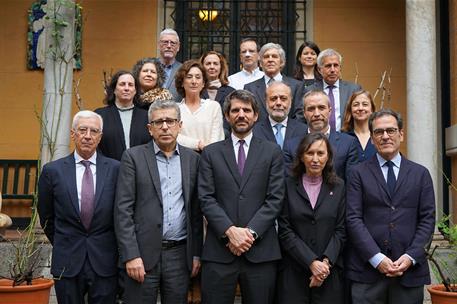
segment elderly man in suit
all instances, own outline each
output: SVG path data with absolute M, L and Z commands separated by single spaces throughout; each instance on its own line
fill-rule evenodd
M 38 209 L 41 223 L 47 237 L 53 246 L 51 272 L 56 279 L 55 284 L 57 299 L 59 303 L 84 303 L 85 296 L 90 303 L 114 303 L 116 297 L 117 283 L 117 246 L 114 232 L 113 215 L 115 188 L 118 175 L 119 162 L 104 156 L 96 150 L 102 136 L 103 120 L 98 114 L 90 111 L 80 111 L 74 116 L 71 131 L 71 137 L 75 145 L 75 151 L 66 157 L 49 163 L 44 166 L 39 179 L 38 190 Z
M 408 160 L 399 152 L 403 136 L 403 123 L 400 115 L 392 110 L 384 109 L 372 114 L 369 120 L 369 126 L 372 140 L 378 153 L 371 159 L 355 167 L 347 186 L 347 200 L 346 225 L 349 238 L 348 250 L 346 258 L 346 276 L 353 281 L 351 290 L 353 303 L 423 303 L 423 286 L 430 283 L 429 270 L 424 248 L 429 241 L 434 230 L 435 218 L 435 203 L 433 185 L 429 172 L 425 167 Z
M 224 304 L 233 303 L 237 282 L 240 286 L 244 303 L 250 304 L 254 303 L 263 304 L 273 303 L 274 299 L 277 262 L 281 257 L 278 238 L 275 226 L 275 220 L 280 213 L 284 192 L 283 159 L 279 145 L 254 137 L 251 130 L 258 117 L 258 106 L 253 95 L 246 90 L 236 90 L 229 95 L 224 104 L 224 113 L 231 126 L 232 132 L 228 139 L 208 146 L 203 150 L 198 175 L 198 191 L 202 210 L 208 222 L 206 238 L 202 255 L 202 302 L 208 304 Z
M 159 59 L 166 74 L 166 78 L 164 82 L 163 87 L 169 90 L 173 95 L 176 102 L 180 102 L 182 98 L 178 93 L 176 89 L 175 82 L 175 75 L 182 63 L 176 60 L 176 56 L 180 49 L 180 42 L 178 34 L 174 29 L 167 28 L 160 32 L 158 46 L 159 44 Z
M 151 105 L 148 113 L 149 121 L 148 127 L 153 140 L 147 144 L 134 147 L 126 151 L 122 157 L 116 193 L 115 212 L 114 210 L 115 228 L 120 254 L 120 261 L 125 270 L 125 303 L 156 303 L 159 289 L 162 303 L 187 303 L 187 292 L 190 277 L 195 275 L 199 272 L 203 230 L 201 211 L 198 203 L 196 183 L 199 155 L 193 151 L 177 144 L 176 139 L 182 124 L 178 104 L 171 100 L 164 101 L 158 100 Z
M 278 144 L 282 148 L 285 140 L 306 134 L 307 128 L 306 124 L 293 119 L 289 119 L 288 114 L 289 114 L 292 102 L 292 93 L 290 87 L 284 83 L 278 81 L 269 86 L 266 91 L 266 104 L 268 113 L 268 117 L 262 121 L 257 122 L 254 127 L 253 132 L 256 137 L 274 142 Z
M 260 108 L 259 115 L 259 121 L 262 121 L 268 117 L 267 105 L 265 100 L 266 92 L 266 88 L 275 81 L 281 81 L 290 86 L 293 98 L 289 115 L 290 118 L 302 118 L 302 104 L 303 90 L 304 86 L 302 82 L 286 76 L 281 73 L 286 63 L 285 52 L 281 45 L 273 43 L 268 43 L 263 45 L 259 52 L 260 58 L 260 63 L 265 75 L 261 78 L 245 85 L 244 89 L 253 93 Z
M 356 138 L 344 133 L 336 132 L 329 127 L 329 117 L 333 111 L 330 105 L 329 97 L 322 91 L 308 91 L 304 97 L 304 114 L 305 118 L 308 123 L 308 133 L 319 132 L 323 133 L 327 135 L 334 152 L 334 156 L 333 165 L 338 176 L 344 180 L 348 177 L 351 169 L 359 162 L 358 157 Z M 286 167 L 286 172 L 288 173 L 294 159 L 298 145 L 305 134 L 292 138 L 286 141 L 283 149 Z
M 318 69 L 321 74 L 323 79 L 306 88 L 305 93 L 312 90 L 323 90 L 329 97 L 331 108 L 334 110 L 329 118 L 329 123 L 332 130 L 339 131 L 342 125 L 342 121 L 347 103 L 352 94 L 357 91 L 361 90 L 361 86 L 357 84 L 342 80 L 341 78 L 342 58 L 341 54 L 333 49 L 326 49 L 319 53 L 317 60 Z

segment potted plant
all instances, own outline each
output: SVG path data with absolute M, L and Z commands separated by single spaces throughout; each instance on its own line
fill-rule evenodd
M 437 224 L 438 229 L 450 243 L 446 246 L 436 244 L 432 249 L 429 244 L 427 252 L 427 257 L 431 264 L 435 274 L 440 280 L 442 284 L 432 285 L 427 288 L 431 296 L 432 303 L 437 304 L 457 303 L 457 225 L 452 223 L 449 215 L 447 215 L 442 217 L 440 221 Z M 437 248 L 441 248 L 440 249 L 438 254 Z

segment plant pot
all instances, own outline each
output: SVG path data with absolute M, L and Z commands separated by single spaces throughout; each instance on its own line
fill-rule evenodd
M 23 284 L 18 286 L 12 287 L 12 280 L 0 279 L 0 303 L 11 303 L 34 304 L 49 304 L 50 289 L 54 285 L 54 281 L 50 279 L 39 278 L 32 281 L 32 285 L 27 285 Z
M 432 303 L 435 304 L 453 304 L 457 303 L 457 292 L 449 292 L 445 291 L 445 288 L 443 284 L 439 284 L 437 285 L 432 285 L 428 287 L 427 288 L 427 289 L 431 296 Z

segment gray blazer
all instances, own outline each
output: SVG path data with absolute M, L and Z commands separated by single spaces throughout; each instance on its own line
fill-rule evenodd
M 125 151 L 122 157 L 117 186 L 114 213 L 115 230 L 119 249 L 121 267 L 125 267 L 125 262 L 141 256 L 146 271 L 151 270 L 160 259 L 162 247 L 162 231 L 163 221 L 162 198 L 159 173 L 153 146 L 153 141 L 146 144 L 134 147 Z M 199 156 L 196 152 L 179 145 L 182 177 L 183 194 L 187 220 L 187 262 L 190 271 L 192 266 L 192 256 L 201 256 L 201 251 L 203 236 L 203 226 L 201 214 L 197 199 L 197 189 L 196 185 Z
M 176 102 L 181 102 L 182 98 L 182 96 L 180 96 L 176 89 L 175 82 L 175 78 L 177 70 L 178 71 L 182 64 L 181 62 L 175 61 L 175 63 L 173 64 L 171 72 L 170 77 L 163 85 L 162 87 L 168 89 L 173 96 Z

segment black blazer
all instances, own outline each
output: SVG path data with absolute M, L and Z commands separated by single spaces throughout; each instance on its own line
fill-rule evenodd
M 303 82 L 283 75 L 282 83 L 283 82 L 288 85 L 291 89 L 293 98 L 289 114 L 289 118 L 296 118 L 302 121 L 303 117 L 303 101 L 304 87 Z M 249 91 L 254 94 L 257 101 L 260 109 L 258 121 L 262 121 L 268 117 L 265 100 L 266 96 L 265 76 L 261 78 L 245 85 L 244 89 Z
M 284 191 L 283 159 L 281 151 L 278 145 L 253 137 L 248 152 L 243 175 L 239 174 L 231 138 L 209 145 L 203 150 L 200 163 L 198 178 L 198 192 L 202 211 L 208 222 L 206 238 L 203 249 L 202 260 L 228 264 L 236 258 L 226 246 L 223 236 L 228 228 L 233 225 L 240 227 L 249 227 L 255 231 L 259 237 L 249 251 L 243 254 L 246 259 L 254 263 L 273 261 L 281 258 L 278 238 L 275 226 L 275 221 L 281 210 Z
M 103 120 L 103 135 L 97 149 L 106 156 L 118 160 L 122 158 L 122 153 L 126 150 L 126 146 L 124 137 L 124 133 L 119 113 L 115 105 L 105 107 L 96 109 L 95 112 L 102 116 Z M 136 106 L 133 109 L 132 119 L 130 127 L 130 147 L 132 147 L 150 142 L 151 138 L 147 128 L 148 120 L 147 111 Z
M 268 117 L 262 121 L 258 121 L 254 126 L 253 130 L 254 136 L 266 140 L 276 143 L 276 141 L 270 121 Z M 307 133 L 307 125 L 303 123 L 293 119 L 288 119 L 285 136 L 284 142 L 289 139 L 296 137 L 301 137 Z
M 47 237 L 53 246 L 51 272 L 54 276 L 73 277 L 80 273 L 87 256 L 95 272 L 100 276 L 112 276 L 117 274 L 117 267 L 118 251 L 114 232 L 113 213 L 115 190 L 119 167 L 118 161 L 97 154 L 95 206 L 93 218 L 89 232 L 87 231 L 81 222 L 80 215 L 76 182 L 76 167 L 73 153 L 68 156 L 49 163 L 44 166 L 38 182 L 38 209 L 41 224 Z

